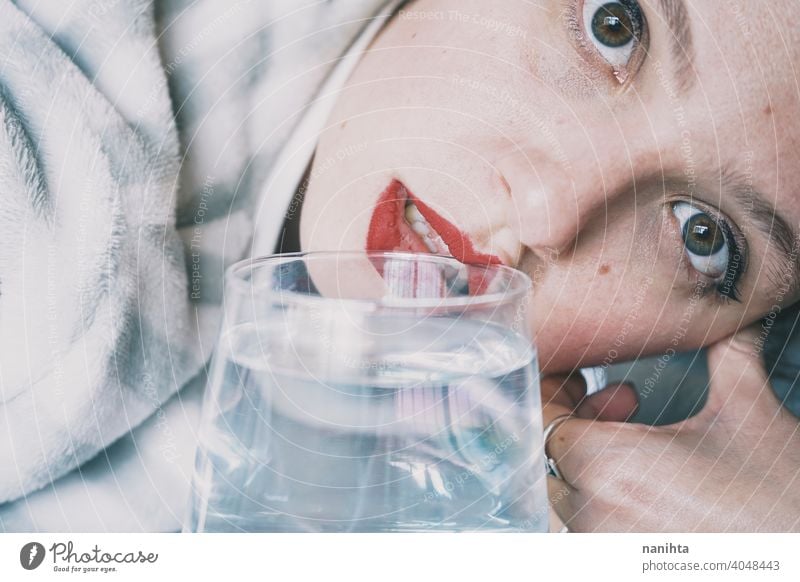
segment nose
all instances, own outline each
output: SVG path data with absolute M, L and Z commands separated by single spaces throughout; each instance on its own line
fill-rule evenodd
M 648 170 L 642 165 L 648 157 L 644 151 L 638 151 L 623 139 L 613 144 L 606 136 L 598 143 L 584 132 L 580 132 L 582 139 L 554 141 L 546 147 L 542 144 L 523 145 L 504 155 L 497 161 L 495 166 L 511 197 L 508 220 L 520 243 L 538 254 L 563 251 L 571 247 L 583 228 L 593 217 L 606 212 L 609 206 L 621 196 L 632 193 L 635 175 Z

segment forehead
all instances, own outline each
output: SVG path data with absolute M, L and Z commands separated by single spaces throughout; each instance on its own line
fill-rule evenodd
M 800 1 L 778 2 L 755 0 L 707 0 L 700 2 L 686 0 L 693 40 L 693 62 L 696 68 L 699 92 L 715 102 L 708 105 L 719 107 L 718 101 L 733 101 L 731 108 L 738 108 L 742 115 L 770 106 L 771 113 L 796 114 L 798 104 L 798 81 L 795 65 L 800 57 L 800 28 L 796 24 L 800 18 Z
M 755 176 L 763 192 L 782 197 L 782 203 L 800 211 L 800 136 L 800 82 L 797 64 L 800 60 L 800 1 L 726 0 L 707 0 L 700 2 L 686 0 L 693 40 L 693 63 L 696 75 L 695 83 L 687 97 L 700 118 L 704 116 L 713 127 L 720 158 L 735 165 L 744 158 L 753 161 Z M 661 0 L 648 0 L 653 5 Z

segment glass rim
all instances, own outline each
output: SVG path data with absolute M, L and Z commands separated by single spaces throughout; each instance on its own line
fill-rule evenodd
M 242 273 L 254 273 L 257 268 L 271 265 L 276 266 L 301 259 L 328 258 L 359 258 L 380 257 L 419 261 L 423 259 L 428 262 L 478 269 L 487 272 L 503 273 L 510 278 L 509 288 L 499 292 L 485 294 L 444 298 L 408 298 L 388 296 L 371 299 L 345 298 L 336 298 L 337 304 L 371 311 L 379 309 L 444 309 L 498 305 L 515 301 L 527 296 L 533 286 L 531 278 L 523 272 L 510 266 L 494 264 L 463 263 L 454 257 L 429 253 L 398 251 L 346 251 L 305 251 L 252 257 L 235 262 L 226 268 L 224 279 L 224 296 L 231 289 L 241 292 L 252 291 L 252 285 L 242 277 Z M 277 290 L 265 287 L 259 289 L 258 293 L 276 299 L 276 303 L 289 303 L 317 305 L 330 302 L 331 298 L 306 294 L 287 290 Z

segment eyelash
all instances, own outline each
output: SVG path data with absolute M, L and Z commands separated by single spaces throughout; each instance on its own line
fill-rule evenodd
M 632 16 L 639 21 L 639 36 L 633 49 L 633 53 L 627 64 L 620 70 L 609 63 L 598 51 L 591 41 L 586 38 L 591 32 L 585 30 L 583 23 L 582 12 L 585 0 L 569 0 L 564 13 L 567 29 L 584 54 L 590 56 L 593 61 L 597 62 L 601 61 L 606 68 L 610 68 L 619 82 L 624 84 L 627 79 L 638 70 L 646 53 L 649 37 L 647 22 L 642 10 L 636 1 L 628 9 Z M 629 3 L 625 0 L 616 0 L 625 6 Z
M 699 298 L 705 298 L 711 296 L 723 305 L 727 305 L 732 301 L 741 303 L 740 294 L 740 280 L 746 269 L 746 244 L 743 240 L 739 241 L 729 220 L 720 214 L 700 204 L 695 200 L 688 203 L 697 208 L 710 217 L 722 228 L 729 257 L 723 279 L 715 285 L 708 284 L 704 281 L 698 284 Z M 697 272 L 687 257 L 688 250 L 682 249 L 687 269 Z M 677 202 L 673 202 L 670 206 L 670 213 L 674 207 Z M 699 277 L 708 277 L 703 274 L 698 272 Z
M 730 258 L 723 281 L 716 285 L 704 285 L 699 296 L 704 297 L 709 297 L 713 292 L 713 297 L 723 304 L 727 304 L 731 302 L 741 303 L 740 292 L 740 280 L 743 273 L 743 256 L 738 245 L 733 237 L 730 229 L 726 223 L 720 223 L 726 234 L 726 243 L 728 246 Z

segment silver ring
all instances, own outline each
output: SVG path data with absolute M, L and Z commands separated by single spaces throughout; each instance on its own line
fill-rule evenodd
M 550 437 L 559 426 L 567 420 L 572 418 L 576 418 L 574 414 L 569 413 L 557 416 L 545 427 L 543 434 L 543 444 L 546 468 L 548 475 L 565 482 L 563 475 L 560 471 L 554 458 L 550 456 L 547 450 L 548 441 Z

